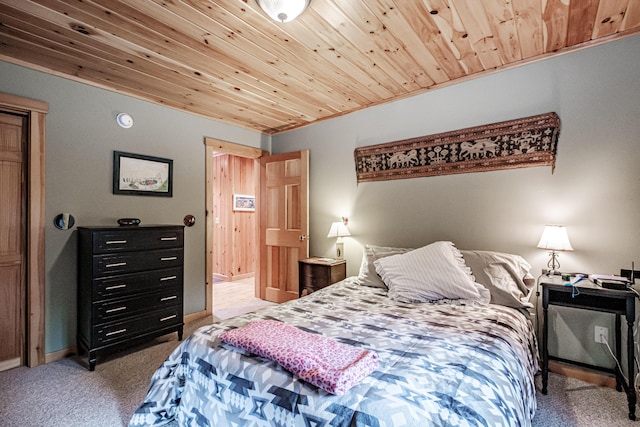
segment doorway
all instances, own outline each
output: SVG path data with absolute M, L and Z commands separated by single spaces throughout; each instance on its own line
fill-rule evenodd
M 259 149 L 235 144 L 205 137 L 206 153 L 206 272 L 205 314 L 211 315 L 213 311 L 213 238 L 216 218 L 213 212 L 213 190 L 214 172 L 210 159 L 217 151 L 252 159 L 259 171 L 254 189 L 256 212 L 256 228 L 259 238 L 256 244 L 256 258 L 254 289 L 254 296 L 278 303 L 297 298 L 299 294 L 298 275 L 298 260 L 308 257 L 309 245 L 308 225 L 309 193 L 309 150 L 272 155 Z
M 214 283 L 222 282 L 235 282 L 239 280 L 251 278 L 255 276 L 257 242 L 255 192 L 257 179 L 256 175 L 257 169 L 255 160 L 225 153 L 214 152 L 209 160 L 213 171 L 211 184 L 212 198 L 213 203 L 210 211 L 213 216 L 212 271 Z
M 256 297 L 259 293 L 255 279 L 257 240 L 257 211 L 245 210 L 233 211 L 233 195 L 256 196 L 258 189 L 257 172 L 259 168 L 258 159 L 267 153 L 260 149 L 244 146 L 210 138 L 205 138 L 206 152 L 206 226 L 207 232 L 206 255 L 206 313 L 215 315 L 219 313 L 224 317 L 231 313 L 261 305 L 262 300 Z M 226 184 L 220 182 L 220 175 L 225 175 L 227 181 L 239 180 L 235 190 L 228 190 L 231 186 L 228 182 L 223 201 L 217 199 L 222 187 Z M 243 166 L 256 172 L 251 174 L 236 173 L 230 169 L 241 170 Z M 240 245 L 250 245 L 253 255 L 249 256 L 240 249 Z

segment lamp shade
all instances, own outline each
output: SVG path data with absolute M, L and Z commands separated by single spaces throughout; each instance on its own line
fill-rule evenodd
M 333 222 L 327 236 L 328 238 L 337 237 L 350 236 L 350 233 L 348 229 L 341 220 L 338 222 Z
M 537 247 L 543 249 L 559 251 L 572 251 L 573 249 L 570 242 L 566 228 L 564 225 L 546 225 Z
M 300 15 L 308 6 L 310 0 L 255 0 L 262 10 L 275 21 L 282 22 L 290 22 Z

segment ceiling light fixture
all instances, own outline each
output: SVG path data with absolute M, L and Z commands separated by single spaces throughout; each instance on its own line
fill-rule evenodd
M 310 0 L 255 0 L 261 9 L 275 21 L 284 23 L 285 22 L 289 22 L 293 20 L 297 17 L 308 7 Z

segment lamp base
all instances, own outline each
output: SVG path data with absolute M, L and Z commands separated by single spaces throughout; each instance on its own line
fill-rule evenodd
M 336 259 L 340 260 L 343 259 L 344 259 L 344 243 L 342 242 L 336 242 Z
M 543 269 L 542 272 L 542 274 L 548 276 L 546 277 L 553 276 L 561 276 L 562 274 L 559 270 Z
M 549 270 L 546 272 L 547 276 L 556 275 L 561 275 L 561 273 L 559 269 L 560 265 L 556 251 L 552 250 L 553 251 L 549 252 L 550 255 L 550 259 L 548 263 Z

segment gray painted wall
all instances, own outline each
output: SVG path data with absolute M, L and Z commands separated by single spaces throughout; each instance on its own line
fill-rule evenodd
M 68 212 L 75 216 L 77 226 L 116 225 L 116 219 L 123 217 L 138 217 L 145 224 L 182 224 L 186 213 L 196 216 L 196 225 L 185 229 L 185 315 L 205 309 L 205 136 L 268 150 L 269 138 L 260 134 L 125 96 L 6 63 L 0 61 L 0 92 L 49 102 L 46 126 L 46 257 L 45 352 L 52 352 L 75 345 L 76 319 L 76 230 L 60 231 L 53 226 L 53 218 L 57 213 Z M 173 198 L 112 195 L 112 159 L 114 150 L 174 159 Z M 129 113 L 134 119 L 134 127 L 122 130 L 115 122 L 116 114 L 122 111 Z
M 349 274 L 357 274 L 365 243 L 404 246 L 420 246 L 436 240 L 453 240 L 459 248 L 496 250 L 521 254 L 539 271 L 547 262 L 547 253 L 535 248 L 545 223 L 566 223 L 575 251 L 561 254 L 562 270 L 612 273 L 639 260 L 640 174 L 634 165 L 640 163 L 640 35 L 521 67 L 274 136 L 272 142 L 273 153 L 311 149 L 311 250 L 314 255 L 332 256 L 334 241 L 325 238 L 331 222 L 348 215 L 353 236 L 344 240 Z M 0 91 L 49 102 L 50 112 L 47 118 L 46 353 L 72 346 L 75 341 L 75 232 L 55 230 L 51 221 L 58 212 L 69 211 L 76 217 L 78 225 L 113 224 L 118 217 L 137 216 L 147 223 L 180 223 L 185 213 L 197 216 L 196 226 L 186 230 L 185 314 L 204 309 L 204 136 L 269 149 L 269 137 L 2 62 L 0 62 Z M 356 184 L 353 150 L 358 147 L 512 119 L 552 111 L 559 113 L 562 123 L 555 174 L 545 167 Z M 175 196 L 170 199 L 111 195 L 112 150 L 119 150 L 174 159 Z M 593 324 L 608 326 L 612 337 L 613 320 L 609 317 L 566 309 L 552 312 L 551 351 L 588 362 L 612 363 L 602 346 L 593 344 Z M 135 118 L 134 128 L 125 131 L 115 124 L 115 115 L 124 110 Z M 559 339 L 564 345 L 555 351 Z
M 533 266 L 535 275 L 547 264 L 548 254 L 536 247 L 545 224 L 566 223 L 575 252 L 561 253 L 560 262 L 564 271 L 615 273 L 622 267 L 629 268 L 633 260 L 640 266 L 640 35 L 594 47 L 510 70 L 274 136 L 271 144 L 274 153 L 310 148 L 310 198 L 311 250 L 313 255 L 332 256 L 335 240 L 326 238 L 331 222 L 347 215 L 352 236 L 344 239 L 349 275 L 358 274 L 363 244 L 417 247 L 438 240 L 452 240 L 461 249 L 484 249 L 522 254 Z M 552 111 L 560 114 L 561 126 L 555 173 L 548 167 L 540 167 L 357 184 L 353 154 L 354 148 L 519 118 Z M 589 362 L 612 364 L 604 346 L 594 344 L 593 325 L 609 326 L 609 339 L 613 341 L 613 317 L 565 309 L 552 312 L 552 326 L 557 332 L 550 337 L 551 352 Z M 556 350 L 558 340 L 563 340 L 562 348 Z

